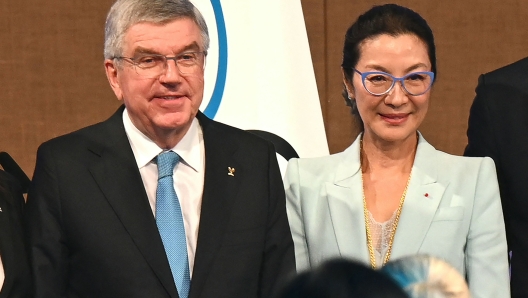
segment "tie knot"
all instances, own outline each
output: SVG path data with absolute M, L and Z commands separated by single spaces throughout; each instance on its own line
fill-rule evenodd
M 172 151 L 165 151 L 160 154 L 157 157 L 158 175 L 158 179 L 160 179 L 167 176 L 172 176 L 173 174 L 173 170 L 175 166 L 179 161 L 179 157 L 180 158 L 178 154 Z

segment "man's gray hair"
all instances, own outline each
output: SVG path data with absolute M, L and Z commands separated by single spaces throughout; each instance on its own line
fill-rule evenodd
M 157 24 L 165 24 L 178 19 L 188 18 L 195 22 L 198 26 L 201 32 L 204 49 L 202 50 L 207 51 L 209 44 L 209 36 L 206 23 L 202 15 L 196 7 L 189 0 L 117 0 L 113 5 L 108 13 L 105 25 L 105 34 L 104 55 L 105 59 L 112 59 L 116 57 L 122 56 L 124 36 L 129 28 L 138 23 L 145 22 Z

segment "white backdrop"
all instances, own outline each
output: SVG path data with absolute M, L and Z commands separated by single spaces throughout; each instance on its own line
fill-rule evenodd
M 301 157 L 311 157 L 325 155 L 329 153 L 306 31 L 300 0 L 192 0 L 202 13 L 206 19 L 211 39 L 211 44 L 206 64 L 206 81 L 204 100 L 200 109 L 207 115 L 221 122 L 244 129 L 256 129 L 271 132 L 287 140 Z M 284 171 L 284 161 L 279 160 Z

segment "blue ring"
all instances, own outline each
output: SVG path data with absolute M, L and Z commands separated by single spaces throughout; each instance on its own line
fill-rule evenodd
M 212 119 L 214 118 L 219 108 L 223 95 L 225 87 L 227 70 L 228 50 L 227 38 L 225 22 L 220 0 L 210 0 L 214 11 L 216 21 L 219 44 L 219 54 L 217 76 L 213 93 L 209 102 L 204 111 L 205 115 Z

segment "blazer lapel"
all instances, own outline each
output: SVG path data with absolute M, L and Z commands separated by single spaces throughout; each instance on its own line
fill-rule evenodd
M 222 243 L 223 236 L 225 232 L 232 204 L 238 189 L 238 181 L 235 177 L 228 175 L 228 167 L 235 168 L 237 175 L 243 175 L 244 166 L 237 162 L 237 140 L 231 139 L 224 133 L 218 130 L 218 126 L 211 120 L 200 112 L 197 116 L 203 131 L 204 142 L 206 150 L 204 187 L 201 210 L 198 237 L 190 293 L 190 297 L 199 297 L 207 279 L 210 268 Z
M 447 185 L 442 185 L 437 182 L 437 169 L 438 163 L 436 157 L 436 149 L 424 140 L 420 133 L 419 141 L 411 175 L 412 175 L 394 240 L 391 258 L 394 259 L 404 256 L 418 253 L 428 231 Z
M 326 183 L 326 191 L 331 220 L 334 231 L 339 252 L 342 257 L 349 257 L 365 262 L 369 262 L 363 206 L 363 190 L 359 155 L 361 134 L 355 141 L 343 154 L 343 159 L 337 167 L 334 181 Z
M 138 248 L 156 275 L 171 297 L 178 297 L 177 292 L 162 242 L 148 200 L 139 171 L 122 122 L 122 115 L 123 107 L 106 122 L 106 142 L 113 142 L 104 147 L 94 145 L 88 149 L 98 157 L 90 168 L 93 178 L 97 182 L 109 203 Z

